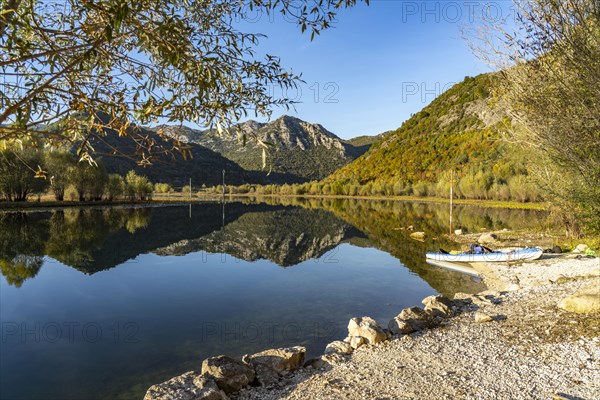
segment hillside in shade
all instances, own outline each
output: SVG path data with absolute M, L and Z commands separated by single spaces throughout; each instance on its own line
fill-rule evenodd
M 227 185 L 239 185 L 247 183 L 269 184 L 290 181 L 294 181 L 295 177 L 288 174 L 274 173 L 268 175 L 265 171 L 247 171 L 235 162 L 208 148 L 196 143 L 187 143 L 189 150 L 189 156 L 185 157 L 179 152 L 174 151 L 169 154 L 156 154 L 151 165 L 138 165 L 139 157 L 135 157 L 136 144 L 132 137 L 119 137 L 113 132 L 107 132 L 101 141 L 95 141 L 94 147 L 98 154 L 102 155 L 102 161 L 108 172 L 126 175 L 128 171 L 133 170 L 137 173 L 146 176 L 153 182 L 166 182 L 177 188 L 188 184 L 190 179 L 195 187 L 203 185 L 210 186 L 221 184 L 223 178 L 222 171 L 225 170 L 225 177 Z M 167 148 L 171 147 L 156 132 L 141 127 L 143 134 Z

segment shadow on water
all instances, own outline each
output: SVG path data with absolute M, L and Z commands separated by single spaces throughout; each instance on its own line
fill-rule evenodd
M 297 199 L 287 204 L 251 202 L 214 203 L 160 207 L 78 208 L 33 212 L 0 212 L 0 270 L 4 277 L 2 310 L 10 313 L 8 322 L 62 319 L 106 321 L 139 321 L 140 341 L 127 345 L 102 339 L 97 343 L 73 343 L 67 347 L 25 343 L 2 344 L 12 369 L 3 368 L 3 396 L 80 398 L 93 390 L 96 398 L 141 398 L 148 385 L 197 367 L 202 357 L 222 353 L 236 356 L 270 347 L 304 343 L 312 354 L 320 353 L 327 342 L 345 336 L 345 325 L 350 317 L 363 313 L 383 321 L 435 291 L 450 296 L 457 292 L 478 292 L 485 287 L 473 277 L 425 264 L 424 252 L 450 245 L 446 236 L 448 215 L 447 206 L 379 201 Z M 532 211 L 456 207 L 454 216 L 456 225 L 474 232 L 480 229 L 519 229 L 534 222 L 546 225 L 546 214 Z M 276 321 L 299 332 L 292 336 L 289 329 L 251 343 L 241 340 L 240 327 L 265 327 L 259 324 Z M 35 363 L 58 362 L 52 372 L 38 376 L 39 385 L 22 392 L 30 363 L 17 363 L 23 356 Z M 410 239 L 410 226 L 429 235 L 424 243 Z M 222 329 L 214 338 L 205 338 L 208 320 L 212 331 Z M 56 384 L 56 378 L 65 381 L 72 389 Z M 113 331 L 115 325 L 106 323 L 103 329 Z

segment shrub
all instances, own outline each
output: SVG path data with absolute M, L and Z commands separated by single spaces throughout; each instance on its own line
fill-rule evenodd
M 10 201 L 25 201 L 30 195 L 43 192 L 47 189 L 49 180 L 42 178 L 35 178 L 35 172 L 31 169 L 43 165 L 43 158 L 40 151 L 33 149 L 25 150 L 6 150 L 0 151 L 0 195 Z
M 413 194 L 420 197 L 424 197 L 428 195 L 428 187 L 427 183 L 423 182 L 417 182 L 412 186 Z
M 134 171 L 129 171 L 125 179 L 126 185 L 126 192 L 128 197 L 132 200 L 146 200 L 150 199 L 153 191 L 153 186 L 148 179 L 144 176 L 137 175 Z M 188 189 L 189 192 L 189 186 Z
M 69 173 L 69 168 L 75 165 L 76 163 L 75 159 L 72 154 L 66 151 L 50 151 L 46 153 L 44 158 L 45 166 L 50 177 L 50 187 L 57 201 L 63 201 L 66 187 L 68 186 L 70 180 Z
M 169 193 L 173 192 L 173 190 L 172 186 L 167 183 L 156 183 L 154 186 L 154 192 L 163 194 L 164 193 Z M 189 185 L 188 187 L 188 193 L 189 191 Z
M 78 194 L 79 201 L 100 200 L 104 193 L 105 186 L 109 177 L 101 161 L 97 161 L 95 166 L 85 161 L 82 161 L 70 167 L 69 168 L 69 178 L 70 182 L 74 187 Z
M 306 194 L 308 190 L 306 186 L 304 185 L 295 185 L 293 189 L 294 189 L 294 194 L 297 195 L 302 195 Z
M 340 182 L 336 182 L 331 185 L 331 194 L 336 195 L 343 195 L 344 193 L 344 189 L 341 183 Z
M 107 179 L 107 182 L 105 188 L 105 193 L 107 200 L 112 201 L 118 197 L 122 195 L 125 190 L 125 181 L 120 175 L 116 174 L 110 174 Z
M 404 185 L 402 181 L 397 181 L 397 182 L 393 184 L 393 194 L 397 196 L 399 196 L 404 194 Z

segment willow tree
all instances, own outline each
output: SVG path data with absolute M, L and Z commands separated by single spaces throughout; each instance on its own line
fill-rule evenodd
M 267 15 L 280 14 L 314 36 L 331 25 L 339 10 L 356 5 L 356 0 L 67 0 L 2 0 L 0 7 L 0 67 L 2 71 L 0 97 L 0 140 L 21 140 L 25 135 L 47 145 L 65 141 L 78 144 L 83 159 L 93 153 L 89 138 L 109 129 L 134 138 L 141 163 L 151 163 L 153 152 L 177 150 L 185 152 L 185 146 L 172 139 L 167 146 L 132 128 L 136 124 L 147 124 L 160 119 L 174 122 L 193 121 L 203 126 L 220 126 L 249 114 L 269 115 L 273 106 L 291 106 L 291 99 L 274 96 L 273 87 L 294 88 L 301 82 L 299 75 L 283 67 L 275 55 L 255 56 L 260 34 L 241 31 L 237 28 L 249 12 Z
M 600 3 L 596 0 L 525 0 L 515 2 L 516 17 L 508 23 L 485 21 L 474 47 L 478 53 L 502 71 L 503 83 L 499 93 L 507 102 L 513 122 L 510 131 L 510 139 L 530 148 L 530 169 L 544 189 L 565 212 L 567 216 L 575 216 L 596 231 L 600 231 Z

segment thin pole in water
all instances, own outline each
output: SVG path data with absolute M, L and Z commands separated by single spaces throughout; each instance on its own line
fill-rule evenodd
M 450 184 L 450 204 L 449 233 L 450 239 L 452 236 L 452 222 L 453 202 L 453 172 L 451 169 Z
M 225 197 L 225 169 L 223 169 L 222 172 L 222 193 L 224 199 Z

